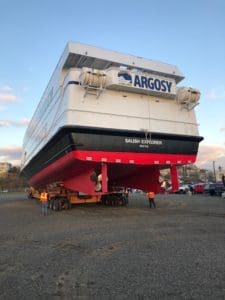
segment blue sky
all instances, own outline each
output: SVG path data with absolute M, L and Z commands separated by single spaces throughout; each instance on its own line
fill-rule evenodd
M 9 161 L 13 163 L 19 163 L 23 138 L 26 127 L 36 107 L 65 46 L 68 41 L 75 41 L 135 55 L 172 64 L 177 65 L 186 78 L 181 84 L 197 88 L 201 91 L 201 99 L 196 111 L 200 134 L 205 138 L 200 147 L 198 164 L 207 167 L 212 167 L 212 161 L 216 160 L 216 166 L 222 166 L 225 170 L 225 16 L 225 1 L 221 0 L 172 0 L 168 1 L 138 0 L 115 0 L 111 1 L 95 0 L 78 1 L 74 0 L 10 0 L 0 0 L 0 137 L 0 161 Z

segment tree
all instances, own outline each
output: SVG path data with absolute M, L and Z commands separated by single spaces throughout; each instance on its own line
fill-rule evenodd
M 23 190 L 27 185 L 25 181 L 20 175 L 20 171 L 19 167 L 12 167 L 10 171 L 3 177 L 0 178 L 0 190 L 5 190 L 14 191 Z

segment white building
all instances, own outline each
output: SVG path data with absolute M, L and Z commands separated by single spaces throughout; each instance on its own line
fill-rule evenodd
M 3 177 L 6 175 L 11 168 L 13 166 L 9 163 L 5 162 L 0 162 L 0 176 Z

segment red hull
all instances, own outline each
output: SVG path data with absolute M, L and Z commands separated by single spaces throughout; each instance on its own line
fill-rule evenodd
M 159 167 L 166 166 L 194 163 L 196 159 L 196 155 L 167 154 L 147 153 L 107 152 L 99 151 L 79 151 L 75 150 L 65 155 L 30 178 L 29 184 L 35 187 L 40 187 L 54 182 L 61 181 L 63 182 L 65 187 L 75 191 L 81 191 L 90 194 L 95 194 L 95 183 L 90 180 L 90 176 L 92 172 L 97 170 L 105 176 L 105 182 L 107 181 L 116 185 L 142 189 L 147 191 L 151 189 L 157 192 L 160 188 L 158 180 L 159 174 Z M 102 192 L 107 192 L 108 187 L 104 185 Z M 106 169 L 102 169 L 102 165 L 106 165 Z

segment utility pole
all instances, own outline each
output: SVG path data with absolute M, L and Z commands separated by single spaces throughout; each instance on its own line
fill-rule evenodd
M 213 167 L 214 179 L 216 183 L 216 178 L 215 165 L 215 161 L 213 161 Z

